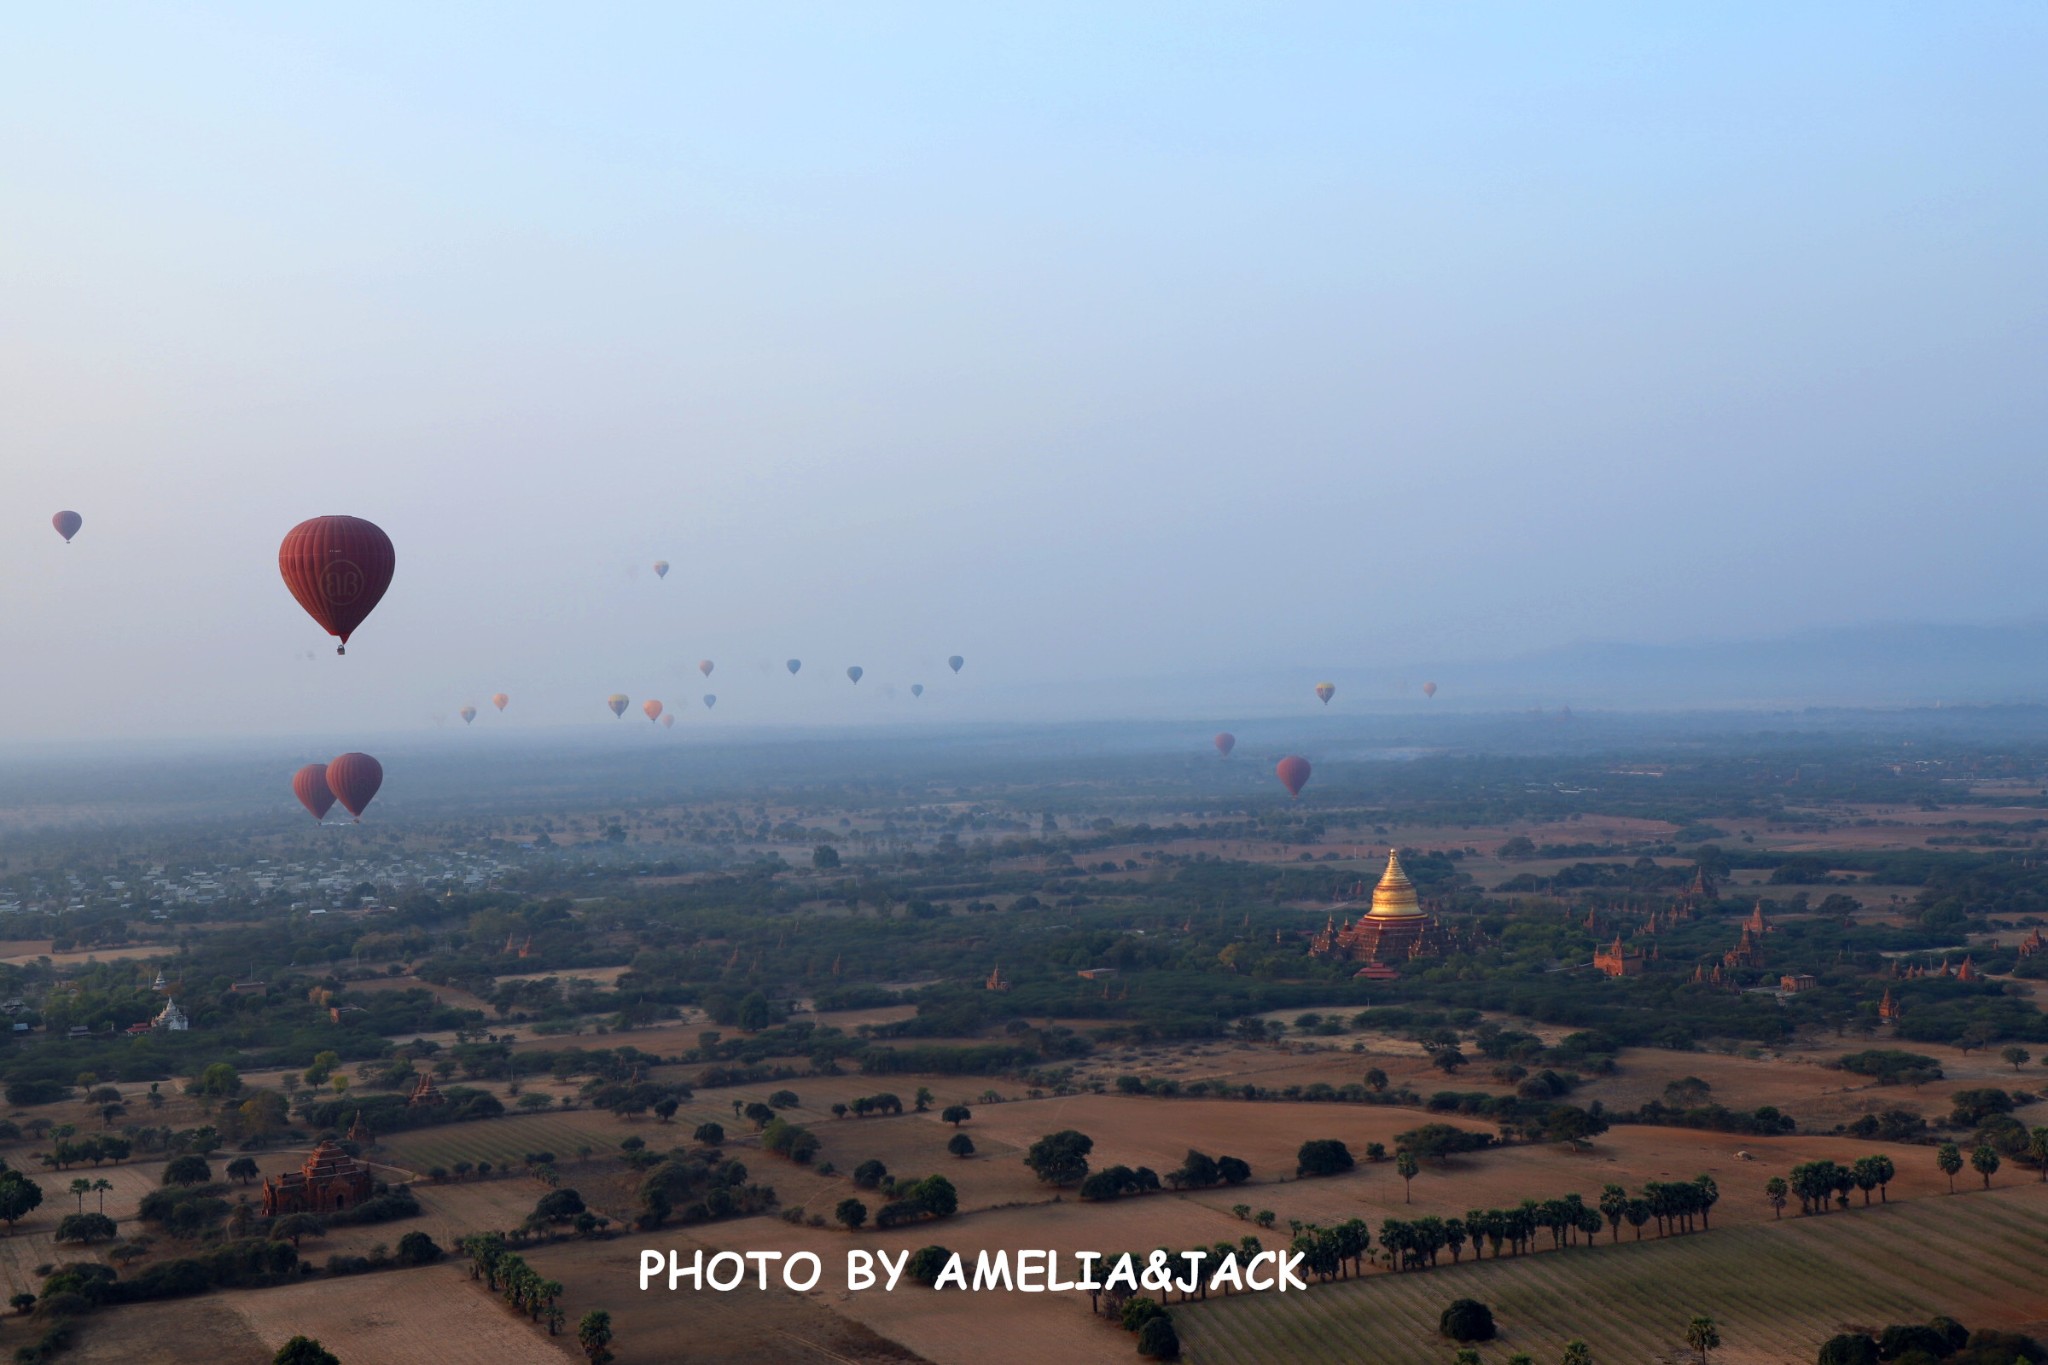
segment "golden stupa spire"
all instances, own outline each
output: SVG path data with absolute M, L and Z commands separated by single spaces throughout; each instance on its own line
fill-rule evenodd
M 1390 850 L 1387 868 L 1373 893 L 1370 917 L 1378 920 L 1421 916 L 1417 890 L 1401 866 L 1397 852 Z

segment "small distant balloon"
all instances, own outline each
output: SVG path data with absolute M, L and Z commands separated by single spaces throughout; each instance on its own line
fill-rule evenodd
M 1433 698 L 1439 688 L 1434 681 L 1427 681 L 1422 685 L 1422 690 L 1426 698 Z
M 673 728 L 675 721 L 675 716 L 673 712 L 662 714 L 660 721 L 664 728 Z
M 395 566 L 395 551 L 387 535 L 372 522 L 349 516 L 321 516 L 304 521 L 288 532 L 279 549 L 279 569 L 292 595 L 316 622 L 340 641 L 336 652 L 343 655 L 352 632 L 362 624 L 388 589 Z
M 74 511 L 65 510 L 55 513 L 51 520 L 54 527 L 68 544 L 82 526 L 82 517 Z
M 1213 744 L 1221 756 L 1228 757 L 1234 748 L 1236 741 L 1234 735 L 1228 732 L 1220 732 L 1213 738 Z
M 351 815 L 359 821 L 364 810 L 381 787 L 383 771 L 378 761 L 369 755 L 350 751 L 330 760 L 325 769 L 325 779 L 334 796 Z
M 786 661 L 786 667 L 789 673 L 793 676 L 797 674 L 800 670 L 802 665 L 799 659 L 791 658 Z
M 606 704 L 616 717 L 622 718 L 624 712 L 631 700 L 624 694 L 613 694 L 607 698 Z
M 964 657 L 956 654 L 948 658 L 948 666 L 956 675 L 960 672 L 964 666 Z
M 292 778 L 292 787 L 295 795 L 317 821 L 323 819 L 334 803 L 335 797 L 326 781 L 326 764 L 308 764 L 299 769 Z
M 459 709 L 458 713 L 467 725 L 472 723 L 478 713 L 477 708 L 470 704 L 466 704 Z
M 1297 797 L 1310 778 L 1312 771 L 1310 763 L 1304 758 L 1291 755 L 1280 760 L 1276 767 L 1276 774 L 1281 782 L 1289 791 L 1291 796 Z
M 856 686 L 864 674 L 864 668 L 857 666 L 850 666 L 846 671 L 847 675 Z
M 1327 682 L 1323 682 L 1316 685 L 1314 692 L 1326 706 L 1336 691 L 1334 684 Z
M 911 686 L 910 691 L 914 698 L 921 698 L 924 692 L 924 686 L 920 683 L 916 683 Z
M 647 715 L 651 723 L 658 721 L 663 711 L 663 704 L 659 700 L 650 699 L 642 703 L 642 712 Z
M 705 694 L 702 699 L 704 706 L 708 709 L 714 708 L 718 700 L 716 694 Z
M 700 660 L 697 666 L 701 674 L 708 678 L 713 673 L 715 666 L 714 662 L 708 659 Z
M 502 692 L 494 693 L 491 700 L 495 708 L 501 712 L 505 709 L 509 702 L 509 695 Z
M 664 578 L 669 570 L 670 566 L 668 561 L 664 560 L 658 560 L 654 562 L 652 567 L 658 578 Z

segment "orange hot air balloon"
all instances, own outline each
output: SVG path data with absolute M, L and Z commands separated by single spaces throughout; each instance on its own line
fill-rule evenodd
M 789 673 L 793 676 L 799 672 L 802 665 L 799 659 L 792 658 L 786 661 L 786 667 Z
M 82 518 L 74 511 L 65 510 L 55 513 L 51 520 L 54 527 L 68 544 L 82 526 Z
M 956 674 L 960 672 L 964 666 L 964 657 L 959 655 L 954 655 L 949 657 L 947 662 L 950 669 Z
M 1292 796 L 1297 797 L 1310 778 L 1312 771 L 1311 765 L 1306 759 L 1291 755 L 1280 760 L 1276 767 L 1276 775 Z
M 713 661 L 706 659 L 699 662 L 698 667 L 701 674 L 707 678 L 713 673 L 715 666 Z
M 657 721 L 662 713 L 664 705 L 658 700 L 650 699 L 642 703 L 642 712 L 647 715 L 651 723 Z
M 622 718 L 624 711 L 630 703 L 630 699 L 624 694 L 613 694 L 607 698 L 606 704 L 616 717 Z
M 1326 706 L 1336 691 L 1334 684 L 1327 682 L 1323 682 L 1316 685 L 1314 692 Z
M 335 797 L 326 780 L 326 764 L 309 764 L 296 771 L 292 779 L 292 786 L 295 796 L 317 821 L 322 820 L 334 803 Z
M 920 683 L 916 683 L 911 686 L 910 691 L 914 698 L 921 698 L 924 692 L 924 686 Z
M 383 771 L 378 761 L 367 754 L 351 752 L 338 756 L 326 765 L 325 779 L 334 796 L 350 814 L 359 821 L 364 810 L 381 787 Z
M 473 705 L 466 704 L 457 711 L 466 724 L 472 723 L 478 713 Z
M 669 570 L 670 566 L 667 560 L 658 560 L 654 562 L 652 567 L 658 578 L 664 578 Z
M 1221 756 L 1228 757 L 1234 748 L 1236 741 L 1234 735 L 1228 732 L 1220 732 L 1214 737 L 1213 744 Z
M 1426 698 L 1433 698 L 1438 689 L 1437 684 L 1431 680 L 1423 684 L 1422 690 Z
M 509 695 L 502 692 L 493 694 L 491 700 L 495 708 L 501 712 L 505 709 L 509 702 Z
M 279 551 L 279 568 L 292 595 L 322 627 L 341 641 L 336 653 L 344 653 L 348 639 L 377 605 L 388 588 L 395 566 L 395 551 L 388 536 L 370 521 L 348 516 L 322 516 L 301 523 L 286 534 Z
M 846 671 L 847 675 L 856 686 L 864 674 L 863 668 L 857 666 L 850 666 Z
M 675 721 L 675 717 L 674 713 L 664 713 L 660 719 L 660 723 L 666 728 L 673 728 Z

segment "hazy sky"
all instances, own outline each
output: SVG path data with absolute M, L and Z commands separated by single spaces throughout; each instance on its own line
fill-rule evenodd
M 0 29 L 0 737 L 419 728 L 503 687 L 519 724 L 609 723 L 605 693 L 688 701 L 688 725 L 906 717 L 912 680 L 952 719 L 994 715 L 1053 680 L 1353 668 L 1508 655 L 1569 640 L 1753 637 L 1825 622 L 2036 618 L 2048 610 L 2048 336 L 2048 10 L 2036 4 L 1771 4 L 1748 5 L 647 5 L 15 6 Z M 277 580 L 276 542 L 300 518 L 336 511 L 373 518 L 399 545 L 395 587 L 342 661 Z M 62 506 L 86 519 L 68 548 L 46 522 Z

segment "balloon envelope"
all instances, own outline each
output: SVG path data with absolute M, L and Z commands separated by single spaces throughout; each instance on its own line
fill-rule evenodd
M 661 718 L 661 724 L 666 728 L 672 728 L 675 723 L 675 717 L 673 713 L 665 713 Z
M 1276 774 L 1292 796 L 1297 797 L 1311 776 L 1312 770 L 1310 763 L 1301 757 L 1289 755 L 1280 760 L 1276 767 Z
M 352 816 L 359 818 L 381 786 L 383 771 L 378 761 L 369 755 L 350 751 L 337 757 L 326 764 L 325 779 L 334 796 Z
M 786 667 L 789 673 L 793 676 L 797 674 L 801 667 L 801 660 L 793 658 L 786 661 Z
M 472 723 L 478 712 L 474 706 L 466 704 L 457 711 L 466 724 Z
M 335 797 L 326 781 L 326 764 L 308 764 L 299 769 L 292 778 L 292 786 L 295 796 L 317 820 L 323 819 L 334 803 Z
M 1437 684 L 1430 680 L 1423 685 L 1422 690 L 1425 696 L 1433 698 L 1438 689 Z
M 949 668 L 956 674 L 960 672 L 964 665 L 964 657 L 959 655 L 949 656 L 948 663 Z
M 717 698 L 715 694 L 705 694 L 702 699 L 704 706 L 708 709 L 714 708 L 717 702 Z
M 663 710 L 663 705 L 659 700 L 650 699 L 642 703 L 643 713 L 653 722 L 658 720 Z
M 625 694 L 612 694 L 605 703 L 615 716 L 622 718 L 624 711 L 631 701 Z
M 491 699 L 495 708 L 502 712 L 509 703 L 509 695 L 501 692 L 492 695 Z
M 53 515 L 51 523 L 68 544 L 82 526 L 82 519 L 76 511 L 63 510 Z
M 664 560 L 658 560 L 653 563 L 653 568 L 659 578 L 665 578 L 670 566 L 668 562 Z
M 1236 742 L 1234 735 L 1228 732 L 1220 732 L 1214 737 L 1213 744 L 1220 754 L 1227 757 L 1232 751 Z
M 1329 703 L 1336 689 L 1332 683 L 1324 682 L 1318 684 L 1315 688 L 1315 693 L 1325 705 Z
M 921 698 L 925 690 L 923 684 L 920 683 L 911 685 L 910 691 L 914 697 Z
M 345 643 L 386 593 L 395 567 L 395 551 L 386 533 L 369 521 L 349 516 L 323 516 L 304 521 L 287 533 L 279 549 L 279 570 L 296 601 L 326 630 L 340 639 L 337 653 L 345 653 Z
M 713 673 L 715 666 L 713 661 L 706 659 L 699 662 L 698 667 L 701 674 L 707 678 Z
M 857 684 L 861 679 L 864 674 L 864 670 L 859 666 L 850 666 L 846 671 L 848 676 L 853 683 Z

